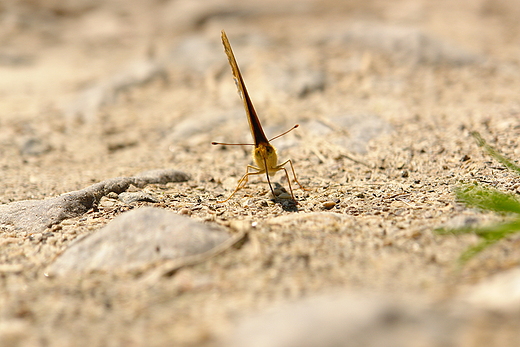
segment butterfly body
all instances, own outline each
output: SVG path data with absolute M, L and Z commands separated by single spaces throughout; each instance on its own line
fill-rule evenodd
M 260 171 L 265 172 L 270 175 L 274 175 L 281 168 L 278 168 L 278 157 L 277 153 L 276 148 L 267 142 L 268 143 L 261 143 L 257 145 L 253 148 L 253 157 L 256 164 Z

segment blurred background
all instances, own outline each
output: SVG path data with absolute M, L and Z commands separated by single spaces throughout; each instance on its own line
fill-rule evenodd
M 486 182 L 500 182 L 515 192 L 519 185 L 476 146 L 468 131 L 477 130 L 509 158 L 519 158 L 520 61 L 520 0 L 261 0 L 249 1 L 214 0 L 1 0 L 0 11 L 0 203 L 54 196 L 117 176 L 132 176 L 141 171 L 159 168 L 175 168 L 191 175 L 190 182 L 150 188 L 155 189 L 162 208 L 188 211 L 192 218 L 232 226 L 233 222 L 262 221 L 252 233 L 258 239 L 198 267 L 150 283 L 136 277 L 86 276 L 75 281 L 47 279 L 41 270 L 78 235 L 93 231 L 94 227 L 72 223 L 55 226 L 53 244 L 24 231 L 2 236 L 3 260 L 22 266 L 0 273 L 0 313 L 11 319 L 11 325 L 0 325 L 0 333 L 11 334 L 14 347 L 27 336 L 46 345 L 126 345 L 174 345 L 199 346 L 230 330 L 236 317 L 271 304 L 273 300 L 294 299 L 338 288 L 378 289 L 403 294 L 417 293 L 433 301 L 456 297 L 454 286 L 470 284 L 491 274 L 517 265 L 515 243 L 502 244 L 490 257 L 487 252 L 464 277 L 453 271 L 455 260 L 472 239 L 441 238 L 432 232 L 443 223 L 473 213 L 457 204 L 451 190 L 460 181 L 476 178 Z M 226 30 L 250 94 L 269 138 L 299 123 L 300 128 L 275 141 L 281 158 L 294 160 L 299 180 L 312 190 L 299 192 L 301 213 L 284 214 L 277 205 L 269 203 L 267 184 L 249 184 L 229 206 L 213 202 L 231 192 L 250 160 L 250 148 L 211 146 L 211 141 L 251 142 L 247 123 L 220 40 L 220 30 Z M 479 345 L 481 326 L 491 337 L 499 326 L 518 334 L 515 324 L 502 324 L 508 316 L 495 315 L 501 319 L 492 324 L 477 319 L 467 335 Z M 106 223 L 122 211 L 115 206 L 87 216 L 98 223 Z M 441 329 L 432 335 L 432 344 L 455 324 L 440 315 Z M 379 321 L 394 326 L 395 318 L 384 310 Z M 405 340 L 415 346 L 414 325 Z M 361 305 L 353 317 L 365 316 L 367 306 Z M 335 210 L 323 211 L 322 204 L 330 201 Z M 314 328 L 315 308 L 311 308 L 309 324 Z M 357 297 L 344 305 L 356 309 Z M 270 337 L 271 325 L 262 334 Z M 339 220 L 329 218 L 334 211 Z
M 351 126 L 358 122 L 342 118 L 346 111 L 359 114 L 353 119 L 364 119 L 366 114 L 375 114 L 386 122 L 410 120 L 418 114 L 445 113 L 445 106 L 477 101 L 468 112 L 485 113 L 484 109 L 496 110 L 517 93 L 509 84 L 518 75 L 520 6 L 517 0 L 402 0 L 389 2 L 381 0 L 311 1 L 273 0 L 251 1 L 209 0 L 106 1 L 88 0 L 5 0 L 0 5 L 0 159 L 5 170 L 14 170 L 3 178 L 3 201 L 53 194 L 83 186 L 89 182 L 153 166 L 161 167 L 184 158 L 175 154 L 201 146 L 206 150 L 208 141 L 247 141 L 249 136 L 220 43 L 220 29 L 227 31 L 253 98 L 269 134 L 274 134 L 296 122 L 315 121 L 319 115 L 323 124 L 335 117 L 334 123 Z M 343 144 L 363 154 L 367 138 Z M 494 88 L 472 94 L 467 91 L 482 86 Z M 314 122 L 316 132 L 307 136 L 323 135 Z M 365 134 L 367 127 L 349 132 Z M 492 81 L 482 79 L 499 75 Z M 243 131 L 235 131 L 241 122 Z

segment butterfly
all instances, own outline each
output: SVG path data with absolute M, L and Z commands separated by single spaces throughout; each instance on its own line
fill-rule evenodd
M 253 145 L 252 157 L 257 166 L 247 165 L 246 172 L 238 182 L 237 186 L 230 196 L 226 199 L 221 201 L 217 201 L 219 204 L 225 202 L 232 198 L 238 190 L 242 189 L 248 182 L 249 176 L 254 175 L 266 174 L 267 180 L 271 191 L 274 197 L 276 197 L 274 190 L 271 183 L 270 176 L 282 170 L 285 172 L 289 186 L 292 199 L 296 202 L 293 192 L 288 172 L 285 166 L 289 164 L 295 181 L 303 191 L 304 189 L 297 179 L 292 161 L 289 159 L 278 165 L 278 156 L 275 147 L 270 144 L 271 141 L 284 135 L 298 127 L 298 124 L 281 134 L 270 139 L 266 137 L 247 90 L 244 81 L 225 31 L 222 29 L 221 36 L 225 52 L 228 58 L 237 88 L 242 99 L 252 136 L 254 140 L 254 144 L 236 144 L 212 142 L 213 145 Z

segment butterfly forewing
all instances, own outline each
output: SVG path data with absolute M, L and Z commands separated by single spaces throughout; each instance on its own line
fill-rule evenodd
M 227 55 L 238 90 L 243 101 L 248 120 L 253 138 L 254 138 L 255 146 L 257 146 L 261 143 L 269 143 L 269 142 L 263 130 L 248 93 L 240 71 L 230 44 L 224 31 L 222 31 L 222 42 L 224 46 L 226 55 Z

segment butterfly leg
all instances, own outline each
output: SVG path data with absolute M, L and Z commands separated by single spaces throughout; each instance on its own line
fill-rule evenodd
M 304 188 L 297 179 L 293 165 L 291 159 L 288 159 L 288 160 L 279 165 L 278 166 L 279 169 L 282 169 L 282 167 L 285 171 L 285 165 L 289 164 L 291 168 L 292 173 L 295 181 L 302 190 L 309 190 L 305 188 Z M 288 174 L 287 176 L 288 182 L 289 180 Z M 286 173 L 287 174 L 287 170 Z
M 252 175 L 256 175 L 264 173 L 258 168 L 251 165 L 248 165 L 246 169 L 246 174 L 244 174 L 238 182 L 237 186 L 235 189 L 227 199 L 221 201 L 217 201 L 217 203 L 223 203 L 231 199 L 235 194 L 237 192 L 241 189 L 247 184 L 249 176 Z M 249 172 L 249 169 L 259 170 L 256 172 Z
M 293 200 L 297 203 L 295 196 L 294 196 L 290 180 L 288 173 L 285 167 L 282 166 L 281 168 L 285 173 L 290 190 L 291 196 Z

